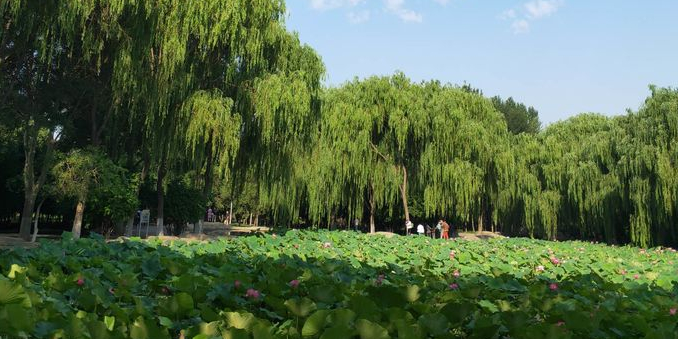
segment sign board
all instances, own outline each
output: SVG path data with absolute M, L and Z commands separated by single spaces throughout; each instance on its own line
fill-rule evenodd
M 140 216 L 140 223 L 143 224 L 148 224 L 150 221 L 150 210 L 146 209 L 147 210 L 142 210 Z

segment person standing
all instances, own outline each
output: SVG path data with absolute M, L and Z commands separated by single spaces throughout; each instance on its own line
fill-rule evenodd
M 427 223 L 425 226 L 426 236 L 429 237 L 434 238 L 434 229 Z
M 436 230 L 435 238 L 442 237 L 442 220 L 440 220 L 437 224 L 435 228 Z
M 444 220 L 442 220 L 442 234 L 441 238 L 444 239 L 449 240 L 449 233 L 450 227 L 448 223 Z
M 408 219 L 405 224 L 406 228 L 406 235 L 409 235 L 409 231 L 414 227 L 414 224 Z
M 418 224 L 417 228 L 417 232 L 420 236 L 425 234 L 425 229 L 423 225 L 422 224 Z

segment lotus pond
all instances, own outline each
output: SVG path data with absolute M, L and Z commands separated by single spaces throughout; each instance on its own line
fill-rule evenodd
M 345 232 L 311 232 L 291 231 L 282 236 L 245 237 L 198 243 L 129 240 L 107 243 L 100 239 L 65 240 L 44 243 L 36 250 L 13 249 L 0 252 L 0 338 L 123 338 L 146 339 L 179 338 L 365 338 L 678 338 L 678 253 L 669 249 L 646 250 L 578 242 L 546 242 L 523 239 L 494 239 L 486 241 L 446 241 L 417 237 L 384 237 Z

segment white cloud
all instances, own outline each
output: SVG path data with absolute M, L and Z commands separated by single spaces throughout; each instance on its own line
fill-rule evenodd
M 515 20 L 512 25 L 512 28 L 515 34 L 520 34 L 529 32 L 530 28 L 530 24 L 527 20 L 523 19 L 519 20 Z
M 410 9 L 404 8 L 404 0 L 385 0 L 385 5 L 387 10 L 395 14 L 402 20 L 405 22 L 418 22 L 418 23 L 423 21 L 423 17 L 421 14 Z
M 433 0 L 438 3 L 439 3 L 439 4 L 444 6 L 448 4 L 451 1 L 449 0 Z
M 343 7 L 354 7 L 359 4 L 366 0 L 311 0 L 311 8 L 318 10 L 326 10 L 338 8 Z
M 516 12 L 514 9 L 510 9 L 505 11 L 501 14 L 500 14 L 499 18 L 503 20 L 513 19 L 516 18 Z
M 511 28 L 515 34 L 519 34 L 526 33 L 530 31 L 532 21 L 548 17 L 557 12 L 564 4 L 565 0 L 533 0 L 523 4 L 521 7 L 509 9 L 501 13 L 498 17 L 502 20 L 511 20 L 512 22 Z
M 370 11 L 368 10 L 361 10 L 363 11 L 355 12 L 349 12 L 347 15 L 349 21 L 353 24 L 358 24 L 366 22 L 370 19 Z
M 543 17 L 547 17 L 555 13 L 563 4 L 563 0 L 536 0 L 524 4 L 524 7 L 528 14 L 528 18 L 538 19 Z

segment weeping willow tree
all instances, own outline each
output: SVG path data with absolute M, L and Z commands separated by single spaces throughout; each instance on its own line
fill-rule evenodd
M 323 216 L 328 217 L 340 207 L 347 207 L 350 216 L 362 216 L 365 206 L 369 211 L 371 232 L 375 231 L 375 214 L 378 208 L 389 206 L 393 213 L 392 203 L 398 196 L 402 204 L 405 220 L 409 220 L 408 190 L 416 174 L 422 141 L 426 130 L 426 113 L 423 109 L 423 87 L 413 83 L 400 72 L 390 77 L 375 77 L 349 82 L 338 88 L 329 89 L 325 97 L 320 132 L 313 155 L 315 161 L 319 164 L 317 173 L 313 174 L 309 180 L 308 191 L 311 215 L 316 218 Z
M 424 192 L 424 203 L 427 215 L 453 216 L 457 222 L 476 223 L 478 231 L 483 231 L 484 225 L 488 223 L 496 224 L 499 172 L 505 167 L 507 140 L 508 135 L 505 121 L 488 100 L 478 94 L 448 86 L 441 87 L 433 82 L 426 87 L 427 96 L 425 110 L 427 114 L 427 137 L 422 145 L 424 150 L 420 160 L 419 182 Z
M 510 169 L 500 182 L 499 204 L 500 218 L 507 233 L 518 234 L 525 232 L 531 236 L 555 239 L 560 235 L 582 239 L 593 239 L 610 243 L 631 243 L 642 246 L 673 245 L 678 243 L 678 230 L 675 226 L 676 198 L 678 179 L 676 167 L 678 134 L 678 92 L 673 89 L 660 89 L 651 87 L 652 94 L 638 112 L 612 118 L 594 114 L 584 114 L 552 125 L 536 136 L 520 135 L 512 139 Z
M 676 163 L 678 159 L 678 90 L 651 87 L 651 95 L 637 113 L 631 114 L 620 120 L 626 137 L 620 140 L 620 156 L 619 167 L 623 196 L 629 215 L 629 237 L 632 242 L 644 246 L 670 244 L 678 244 L 678 230 L 675 217 L 678 206 L 678 173 Z
M 386 105 L 385 97 L 391 95 L 390 79 L 374 77 L 361 82 L 357 80 L 342 87 L 328 90 L 324 98 L 322 121 L 310 162 L 317 167 L 307 176 L 310 217 L 314 219 L 330 218 L 341 207 L 347 207 L 349 216 L 362 216 L 366 205 L 370 215 L 370 232 L 376 232 L 375 215 L 377 209 L 388 205 L 395 200 L 399 187 L 403 181 L 402 173 L 378 147 L 380 134 L 386 134 L 384 123 L 388 119 L 389 109 L 379 107 Z
M 396 209 L 392 202 L 400 200 L 405 220 L 410 220 L 408 197 L 413 193 L 423 197 L 424 217 L 447 215 L 464 222 L 478 222 L 479 227 L 492 216 L 496 216 L 494 198 L 498 193 L 496 156 L 506 149 L 507 127 L 501 116 L 487 99 L 452 86 L 443 86 L 436 82 L 413 83 L 401 73 L 390 77 L 376 77 L 350 82 L 338 88 L 329 89 L 324 99 L 322 123 L 319 140 L 314 151 L 314 163 L 319 164 L 310 181 L 309 196 L 313 216 L 329 215 L 341 207 L 347 207 L 349 215 L 362 215 L 365 207 L 369 210 L 371 230 L 375 229 L 374 215 L 377 209 L 386 207 L 392 212 Z
M 144 166 L 157 165 L 158 224 L 162 230 L 165 177 L 176 162 L 188 156 L 200 167 L 204 176 L 204 194 L 209 194 L 214 170 L 218 168 L 222 174 L 240 158 L 247 159 L 236 163 L 256 166 L 264 184 L 262 188 L 272 200 L 281 203 L 285 194 L 275 190 L 277 180 L 290 177 L 288 164 L 281 161 L 301 148 L 302 136 L 315 117 L 320 78 L 324 71 L 322 62 L 312 49 L 301 45 L 297 37 L 285 29 L 283 20 L 285 8 L 282 0 L 228 0 L 193 2 L 164 0 L 156 1 L 97 0 L 88 2 L 65 0 L 46 4 L 16 0 L 0 3 L 0 13 L 5 20 L 4 26 L 14 25 L 25 34 L 43 63 L 49 63 L 53 54 L 61 54 L 110 68 L 111 72 L 108 82 L 112 107 L 117 120 L 135 122 L 142 126 L 145 154 L 149 156 Z M 237 152 L 241 143 L 247 152 Z

